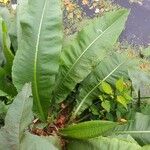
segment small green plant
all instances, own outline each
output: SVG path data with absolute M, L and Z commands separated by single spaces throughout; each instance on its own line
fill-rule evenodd
M 110 84 L 106 82 L 102 82 L 101 86 L 100 87 L 100 91 L 99 100 L 94 101 L 92 105 L 91 107 L 90 105 L 90 111 L 91 111 L 93 115 L 100 116 L 97 118 L 105 119 L 103 118 L 108 118 L 106 119 L 114 121 L 118 121 L 121 119 L 126 118 L 126 116 L 125 114 L 129 113 L 129 105 L 132 105 L 132 95 L 131 90 L 132 92 L 131 82 L 127 80 L 126 83 L 123 78 L 121 78 L 115 81 L 114 85 L 110 85 Z M 95 102 L 96 104 L 96 105 L 94 104 Z M 99 103 L 99 107 L 98 105 Z
M 130 101 L 131 102 L 132 99 L 131 94 L 131 86 L 130 86 L 122 80 L 124 79 L 122 78 L 118 80 L 117 79 L 115 86 L 115 88 L 112 88 L 107 82 L 103 82 L 101 86 L 103 92 L 104 92 L 103 94 L 99 96 L 101 100 L 101 101 L 105 103 L 106 100 L 113 100 L 114 102 L 116 101 L 121 104 L 127 109 L 127 105 Z M 108 101 L 107 102 L 108 104 Z
M 105 116 L 109 116 L 109 114 L 114 114 L 114 112 L 118 113 L 113 117 L 117 116 L 117 119 L 118 121 L 121 117 L 121 113 L 119 109 L 122 108 L 121 110 L 125 109 L 128 110 L 128 106 L 127 105 L 132 102 L 131 99 L 132 101 L 131 90 L 132 90 L 131 83 L 127 82 L 124 82 L 123 78 L 121 78 L 116 81 L 115 86 L 114 88 L 106 82 L 103 82 L 101 86 L 103 92 L 99 97 L 102 102 L 101 105 L 107 112 L 107 115 Z M 115 120 L 116 118 L 112 119 Z M 123 106 L 124 108 L 121 107 Z

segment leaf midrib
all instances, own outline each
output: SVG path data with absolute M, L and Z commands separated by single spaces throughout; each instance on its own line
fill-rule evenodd
M 35 93 L 37 105 L 41 116 L 42 116 L 42 119 L 43 117 L 45 121 L 45 116 L 42 108 L 38 92 L 37 77 L 37 61 L 38 57 L 39 45 L 40 38 L 42 26 L 45 12 L 46 8 L 47 0 L 45 0 L 45 1 L 42 13 L 41 18 L 39 25 L 39 28 L 37 37 L 35 51 L 36 49 L 35 53 L 34 64 L 34 69 L 33 71 L 34 75 L 34 79 L 33 81 L 35 89 Z
M 87 98 L 96 88 L 100 86 L 102 82 L 103 82 L 108 78 L 119 68 L 127 61 L 125 61 L 121 63 L 110 72 L 106 77 L 102 80 L 94 87 L 90 90 L 82 100 L 75 111 L 73 115 L 73 119 L 75 117 L 80 109 Z
M 144 131 L 140 130 L 139 131 L 137 130 L 130 130 L 128 131 L 114 131 L 114 133 L 119 134 L 147 134 L 145 133 L 149 134 L 148 133 L 150 134 L 150 131 L 142 130 Z
M 61 80 L 61 83 L 65 80 L 74 67 L 80 59 L 92 45 L 102 36 L 103 36 L 103 34 L 109 30 L 117 21 L 118 23 L 118 21 L 120 18 L 116 20 L 104 31 L 102 32 L 101 30 L 101 34 L 96 37 L 87 47 L 81 54 L 71 67 L 68 71 L 64 78 Z M 124 15 L 124 14 L 123 13 L 123 15 Z M 121 16 L 122 16 L 122 15 L 121 14 Z

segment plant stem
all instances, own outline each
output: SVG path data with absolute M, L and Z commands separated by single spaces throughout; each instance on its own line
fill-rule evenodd
M 141 93 L 139 89 L 138 93 L 138 97 L 137 106 L 137 111 L 141 112 L 140 111 L 141 101 Z

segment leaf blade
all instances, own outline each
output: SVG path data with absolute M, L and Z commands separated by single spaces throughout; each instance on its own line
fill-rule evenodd
M 134 119 L 132 120 L 128 123 L 127 124 L 116 127 L 116 130 L 115 128 L 114 133 L 119 134 L 129 134 L 141 144 L 141 145 L 148 144 L 150 143 L 150 126 L 149 128 L 150 119 L 149 115 L 145 115 L 141 113 L 136 113 Z
M 46 137 L 42 137 L 30 134 L 31 133 L 26 133 L 26 134 L 21 143 L 21 150 L 42 150 L 40 149 L 49 150 L 60 150 L 59 144 L 59 140 L 56 137 L 52 136 Z
M 9 108 L 7 113 L 6 116 L 5 121 L 5 125 L 0 131 L 0 135 L 2 139 L 2 142 L 0 139 L 0 144 L 5 147 L 8 147 L 8 149 L 19 149 L 20 145 L 20 142 L 24 135 L 24 131 L 26 127 L 30 124 L 33 118 L 32 109 L 32 99 L 28 97 L 32 96 L 31 95 L 31 86 L 30 84 L 26 84 L 23 88 L 22 90 L 17 96 L 14 101 Z M 24 119 L 25 118 L 27 119 Z
M 106 150 L 134 150 L 132 149 L 137 150 L 139 150 L 140 146 L 138 144 L 128 141 L 128 139 L 124 140 L 119 139 L 110 137 L 97 137 L 99 138 L 95 138 L 88 140 L 74 140 L 70 141 L 70 143 L 68 145 L 68 150 L 76 150 L 77 148 L 81 150 L 101 150 L 99 149 Z
M 100 136 L 100 135 L 104 134 L 108 131 L 114 128 L 117 124 L 115 122 L 105 121 L 86 121 L 88 122 L 78 123 L 80 124 L 71 125 L 63 129 L 59 129 L 61 130 L 59 132 L 62 136 L 71 138 L 76 139 L 87 139 Z
M 22 34 L 18 35 L 22 37 L 18 39 L 20 44 L 18 46 L 18 50 L 15 59 L 13 67 L 13 81 L 18 91 L 19 91 L 23 84 L 27 82 L 32 82 L 32 88 L 34 99 L 34 111 L 37 113 L 41 120 L 46 121 L 47 117 L 47 113 L 49 108 L 50 103 L 50 99 L 53 87 L 55 83 L 55 77 L 58 72 L 59 64 L 59 57 L 62 45 L 62 25 L 61 16 L 62 12 L 61 12 L 59 0 L 51 1 L 53 0 L 45 0 L 41 2 L 39 0 L 38 3 L 35 1 L 31 1 L 27 3 L 23 14 L 20 20 Z
M 87 78 L 83 84 L 82 88 L 80 92 L 80 94 L 77 100 L 77 107 L 74 112 L 73 115 L 74 116 L 73 119 L 80 111 L 81 108 L 82 110 L 82 106 L 85 105 L 85 107 L 86 107 L 92 103 L 92 99 L 98 97 L 98 96 L 100 92 L 99 88 L 102 83 L 106 81 L 111 83 L 115 81 L 113 80 L 116 80 L 116 78 L 120 78 L 120 74 L 121 76 L 123 72 L 125 77 L 127 75 L 127 71 L 126 67 L 127 59 L 126 57 L 122 55 L 117 53 L 113 53 L 113 54 L 109 56 L 101 62 Z M 87 104 L 84 104 L 85 103 Z
M 59 74 L 54 93 L 54 100 L 59 103 L 60 102 L 65 99 L 69 92 L 72 91 L 76 84 L 81 82 L 91 71 L 96 64 L 104 57 L 106 56 L 106 54 L 110 52 L 110 50 L 114 44 L 117 40 L 124 27 L 124 25 L 128 15 L 128 11 L 124 10 L 120 10 L 112 12 L 106 14 L 106 15 L 99 19 L 94 21 L 88 26 L 80 32 L 78 34 L 76 38 L 66 45 L 64 47 L 62 54 L 62 64 L 60 70 L 60 74 Z
M 81 112 L 92 104 L 92 100 L 98 98 L 98 97 L 100 93 L 100 86 L 103 82 L 107 82 L 110 84 L 115 85 L 116 80 L 123 76 L 123 77 L 127 79 L 128 77 L 128 67 L 134 67 L 135 63 L 134 60 L 130 60 L 125 54 L 121 54 L 115 52 L 110 55 L 109 55 L 101 61 L 101 63 L 97 65 L 97 66 L 89 76 L 83 81 L 79 96 L 77 99 L 77 107 L 76 107 L 72 116 L 74 116 L 73 119 L 77 114 L 81 113 Z
M 7 28 L 5 23 L 3 19 L 1 17 L 0 19 L 0 26 L 2 29 L 2 42 L 1 40 L 2 46 L 2 50 L 6 60 L 6 64 L 4 68 L 8 74 L 11 74 L 12 65 L 13 65 L 14 56 L 10 49 L 10 37 L 9 39 Z

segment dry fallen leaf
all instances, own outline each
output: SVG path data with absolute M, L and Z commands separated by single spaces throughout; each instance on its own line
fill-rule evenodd
M 11 1 L 9 0 L 0 0 L 0 3 L 8 4 L 7 3 Z
M 89 1 L 87 0 L 82 0 L 82 4 L 84 5 L 88 5 Z

